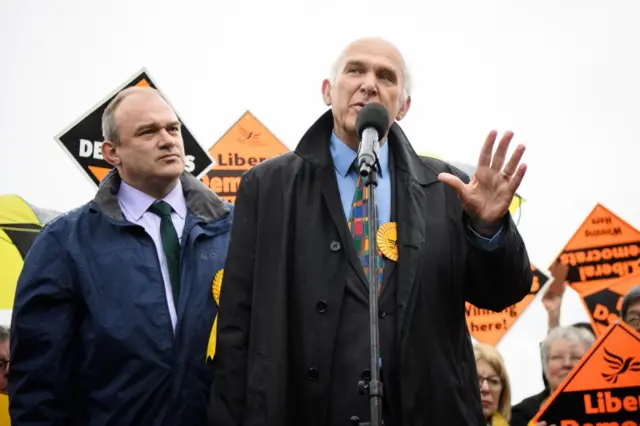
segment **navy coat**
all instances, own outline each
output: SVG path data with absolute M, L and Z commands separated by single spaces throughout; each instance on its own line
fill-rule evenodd
M 232 206 L 224 202 L 187 172 L 181 178 L 187 209 L 182 252 L 181 293 L 177 309 L 178 323 L 174 334 L 166 301 L 165 290 L 154 243 L 142 227 L 127 221 L 120 210 L 116 196 L 120 183 L 119 175 L 113 170 L 103 181 L 94 199 L 85 205 L 56 219 L 45 227 L 27 255 L 17 287 L 13 312 L 9 385 L 10 411 L 13 426 L 28 425 L 91 425 L 200 426 L 206 423 L 206 407 L 213 374 L 206 362 L 206 351 L 210 332 L 217 310 L 212 293 L 212 279 L 224 266 L 232 221 Z

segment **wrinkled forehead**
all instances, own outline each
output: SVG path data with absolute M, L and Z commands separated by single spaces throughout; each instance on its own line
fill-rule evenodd
M 630 304 L 628 309 L 627 312 L 628 313 L 640 314 L 640 300 L 636 300 Z
M 561 354 L 566 353 L 585 352 L 585 344 L 581 342 L 577 341 L 573 341 L 566 339 L 561 338 L 556 340 L 551 344 L 549 353 Z
M 350 45 L 342 54 L 340 64 L 340 69 L 344 69 L 349 64 L 355 63 L 367 66 L 373 68 L 383 68 L 394 72 L 401 76 L 405 65 L 403 57 L 397 49 L 393 46 L 385 43 L 377 42 L 363 42 Z
M 119 125 L 123 127 L 134 127 L 142 123 L 152 123 L 165 124 L 171 121 L 177 121 L 177 118 L 173 110 L 162 97 L 153 93 L 137 93 L 129 96 L 124 100 L 116 112 L 116 120 Z

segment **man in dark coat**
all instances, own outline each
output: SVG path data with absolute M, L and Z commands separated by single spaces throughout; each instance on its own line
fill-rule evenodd
M 9 394 L 11 422 L 12 426 L 128 426 L 200 426 L 206 422 L 208 396 L 213 376 L 206 363 L 208 340 L 217 310 L 212 288 L 216 275 L 221 277 L 229 241 L 233 209 L 184 169 L 185 165 L 181 125 L 174 111 L 154 88 L 133 87 L 122 90 L 106 108 L 103 117 L 103 156 L 114 167 L 102 181 L 94 199 L 82 206 L 53 220 L 43 229 L 26 257 L 16 291 L 12 322 Z
M 337 61 L 333 78 L 323 82 L 323 99 L 331 108 L 316 121 L 301 139 L 295 151 L 264 162 L 243 175 L 236 200 L 233 226 L 221 295 L 214 383 L 210 399 L 209 424 L 213 426 L 348 426 L 355 415 L 362 421 L 370 421 L 368 397 L 358 393 L 358 381 L 370 375 L 368 283 L 349 225 L 353 222 L 350 211 L 358 179 L 351 167 L 359 144 L 354 122 L 362 106 L 371 102 L 383 104 L 392 120 L 400 121 L 410 108 L 410 81 L 401 55 L 393 45 L 381 39 L 362 39 L 350 44 Z M 384 387 L 383 414 L 386 426 L 484 426 L 474 357 L 464 312 L 465 300 L 483 308 L 499 311 L 521 300 L 530 290 L 532 275 L 525 246 L 507 210 L 527 168 L 520 161 L 525 148 L 519 145 L 508 162 L 505 156 L 513 134 L 505 134 L 492 157 L 497 132 L 491 132 L 484 144 L 475 176 L 471 179 L 442 161 L 417 156 L 399 125 L 393 123 L 382 139 L 379 156 L 380 170 L 377 198 L 380 227 L 393 242 L 382 246 L 385 256 L 378 315 L 381 359 L 381 377 Z

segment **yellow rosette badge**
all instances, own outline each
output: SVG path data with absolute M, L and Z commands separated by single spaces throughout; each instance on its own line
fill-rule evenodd
M 211 331 L 207 349 L 207 355 L 206 359 L 213 359 L 215 355 L 217 335 L 217 327 L 218 315 L 216 314 L 213 325 Z M 217 272 L 213 280 L 212 288 L 212 292 L 215 303 L 219 306 L 220 304 L 220 296 L 222 281 L 223 279 L 224 269 Z
M 397 263 L 399 257 L 397 233 L 397 226 L 395 222 L 389 222 L 379 227 L 376 237 L 376 242 L 381 253 L 387 258 Z

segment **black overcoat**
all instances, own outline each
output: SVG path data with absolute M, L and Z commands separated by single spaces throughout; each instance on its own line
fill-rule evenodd
M 341 205 L 329 145 L 334 118 L 329 110 L 305 134 L 294 151 L 263 162 L 244 174 L 236 198 L 234 221 L 221 295 L 214 383 L 210 397 L 209 420 L 211 426 L 328 426 L 329 404 L 342 396 L 329 390 L 340 309 L 325 309 L 342 305 L 345 295 L 345 270 L 360 267 Z M 525 245 L 509 215 L 504 220 L 504 244 L 496 250 L 484 251 L 469 235 L 466 216 L 454 190 L 436 179 L 440 172 L 453 172 L 468 182 L 468 176 L 442 161 L 417 156 L 399 125 L 393 123 L 387 140 L 394 160 L 395 197 L 399 252 L 395 298 L 395 344 L 397 376 L 393 391 L 397 423 L 404 426 L 483 426 L 477 376 L 470 336 L 465 321 L 465 300 L 483 308 L 499 311 L 521 300 L 528 292 L 533 278 Z

